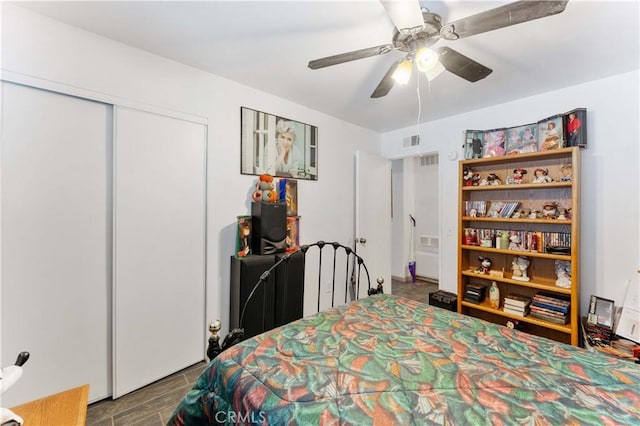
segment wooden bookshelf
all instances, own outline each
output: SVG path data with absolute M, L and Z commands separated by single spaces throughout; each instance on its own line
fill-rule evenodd
M 506 325 L 514 320 L 521 324 L 526 331 L 569 344 L 578 345 L 580 341 L 579 318 L 579 201 L 580 152 L 578 147 L 572 147 L 549 151 L 460 161 L 459 166 L 460 186 L 459 197 L 458 270 L 458 312 Z M 511 292 L 533 297 L 539 290 L 570 299 L 570 307 L 567 324 L 560 324 L 528 316 L 520 316 L 503 311 L 504 297 Z M 491 246 L 471 244 L 465 236 L 465 230 L 486 234 L 519 233 L 570 236 L 570 251 L 564 254 L 546 252 L 546 247 L 537 247 L 524 250 L 514 250 L 498 247 L 494 239 Z M 541 210 L 544 203 L 551 201 L 556 202 L 559 208 L 570 209 L 570 218 L 560 220 L 556 218 L 500 217 L 472 216 L 467 210 L 467 202 L 485 202 L 487 212 L 491 203 L 497 201 L 516 201 L 520 204 L 516 210 Z M 470 283 L 491 285 L 492 281 L 496 282 L 500 291 L 500 306 L 497 310 L 489 304 L 487 287 L 486 300 L 476 303 L 464 300 L 465 286 Z M 468 167 L 482 178 L 493 172 L 503 181 L 501 185 L 465 186 L 461 176 Z M 556 261 L 569 261 L 571 265 L 571 282 L 569 288 L 556 286 Z M 511 266 L 514 258 L 525 255 L 530 263 L 528 270 L 529 281 L 514 279 Z M 532 183 L 535 168 L 546 168 L 554 181 L 546 183 Z M 516 168 L 528 169 L 522 184 L 504 184 Z M 479 257 L 489 257 L 492 261 L 490 275 L 478 272 L 480 264 Z M 572 167 L 571 181 L 561 181 L 560 167 L 570 163 Z

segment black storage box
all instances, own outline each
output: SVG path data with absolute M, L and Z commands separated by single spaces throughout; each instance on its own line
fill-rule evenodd
M 437 291 L 429 294 L 429 304 L 435 306 L 455 312 L 457 309 L 457 295 L 453 293 L 441 290 Z

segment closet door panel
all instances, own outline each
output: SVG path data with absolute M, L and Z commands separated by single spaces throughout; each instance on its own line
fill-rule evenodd
M 115 120 L 114 229 L 114 397 L 118 397 L 204 359 L 206 337 L 205 324 L 205 188 L 206 126 L 184 120 L 132 109 L 117 107 Z
M 20 351 L 29 351 L 31 356 L 18 383 L 2 396 L 2 406 L 8 407 L 86 383 L 90 384 L 90 401 L 101 399 L 111 395 L 111 232 L 112 106 L 2 81 L 1 200 L 2 287 L 1 312 L 2 366 L 12 365 Z

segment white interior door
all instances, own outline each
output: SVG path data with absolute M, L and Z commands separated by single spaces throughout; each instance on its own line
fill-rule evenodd
M 90 385 L 89 401 L 101 399 L 111 395 L 111 228 L 112 106 L 79 98 L 2 81 L 1 200 L 2 291 L 1 314 L 2 367 L 13 364 L 19 351 L 28 351 L 32 356 L 25 365 L 21 380 L 2 396 L 2 406 L 8 407 L 86 383 Z
M 362 256 L 369 271 L 372 286 L 377 286 L 376 281 L 379 277 L 384 279 L 384 288 L 386 293 L 391 293 L 391 162 L 376 155 L 358 150 L 355 156 L 356 165 L 355 194 L 355 236 L 357 253 Z M 360 297 L 366 296 L 366 286 L 360 286 Z
M 118 397 L 204 359 L 205 349 L 205 231 L 206 125 L 147 112 L 117 107 L 115 120 L 114 227 L 113 283 L 114 287 L 114 354 L 113 397 Z

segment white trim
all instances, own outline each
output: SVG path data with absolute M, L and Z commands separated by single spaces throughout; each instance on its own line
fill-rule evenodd
M 33 87 L 72 96 L 100 102 L 108 104 L 140 110 L 200 124 L 208 125 L 208 118 L 155 106 L 129 99 L 123 98 L 92 90 L 65 84 L 3 69 L 0 69 L 0 80 Z

